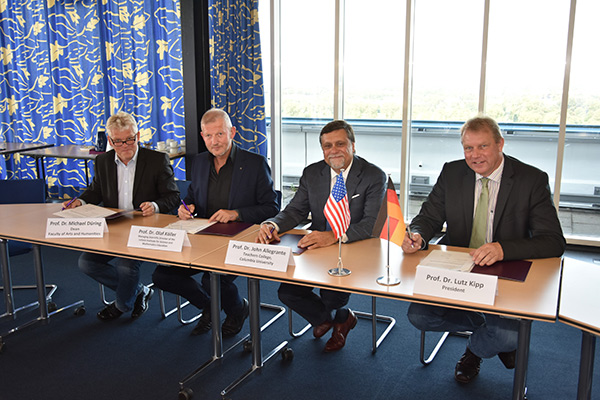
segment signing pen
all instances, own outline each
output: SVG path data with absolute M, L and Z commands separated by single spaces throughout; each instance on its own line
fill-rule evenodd
M 190 214 L 192 219 L 194 218 L 194 216 L 182 198 L 181 202 L 185 208 Z
M 78 197 L 77 196 L 73 198 L 61 209 L 64 210 L 70 206 Z
M 408 227 L 406 227 L 409 239 L 411 242 L 411 247 L 414 247 L 415 241 L 414 242 L 412 232 L 409 225 L 406 226 Z

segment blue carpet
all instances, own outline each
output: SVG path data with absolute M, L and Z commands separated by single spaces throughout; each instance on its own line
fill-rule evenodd
M 69 311 L 55 315 L 47 325 L 34 325 L 5 338 L 5 350 L 0 356 L 0 400 L 20 399 L 61 400 L 67 399 L 106 400 L 135 399 L 178 399 L 179 381 L 211 357 L 211 334 L 194 337 L 189 334 L 193 326 L 182 326 L 174 315 L 162 320 L 156 294 L 148 312 L 135 322 L 126 316 L 109 323 L 99 321 L 94 315 L 102 308 L 97 284 L 77 270 L 77 252 L 48 248 L 43 248 L 46 282 L 60 284 L 53 300 L 61 306 L 84 298 L 88 312 L 79 318 Z M 263 356 L 282 341 L 287 339 L 295 354 L 289 362 L 277 356 L 230 394 L 232 399 L 477 399 L 506 399 L 511 397 L 513 372 L 505 369 L 497 358 L 484 360 L 480 374 L 470 385 L 460 385 L 453 380 L 454 365 L 466 347 L 464 338 L 450 337 L 433 363 L 425 368 L 419 361 L 419 333 L 405 319 L 408 303 L 378 298 L 378 313 L 394 316 L 399 322 L 375 354 L 371 353 L 371 324 L 362 318 L 349 336 L 347 346 L 337 353 L 327 354 L 322 351 L 327 337 L 315 340 L 310 332 L 299 338 L 291 339 L 288 333 L 287 316 L 277 321 L 263 333 Z M 558 323 L 533 322 L 528 377 L 528 399 L 572 399 L 576 398 L 581 334 L 577 329 Z M 250 368 L 251 356 L 239 346 L 189 384 L 195 399 L 221 399 L 219 392 Z M 34 283 L 31 253 L 10 257 L 14 284 Z M 275 282 L 261 282 L 262 301 L 278 304 Z M 37 316 L 36 310 L 20 312 L 17 321 L 0 321 L 0 332 L 4 333 L 15 325 Z M 369 297 L 352 295 L 350 308 L 369 312 L 372 303 Z M 35 299 L 35 291 L 19 292 L 14 294 L 18 305 Z M 149 282 L 154 265 L 145 263 L 143 267 L 144 282 Z M 246 279 L 237 279 L 241 293 L 247 293 Z M 273 315 L 272 311 L 262 310 L 260 319 L 264 321 Z M 236 342 L 237 338 L 224 340 L 224 349 Z M 295 326 L 299 329 L 304 321 L 295 314 Z M 437 334 L 428 335 L 428 345 L 433 346 Z M 591 398 L 600 400 L 600 388 L 596 388 Z M 167 302 L 174 305 L 174 296 L 167 294 Z M 597 367 L 593 379 L 599 381 Z M 576 257 L 587 257 L 578 253 L 572 253 Z M 247 324 L 242 333 L 249 332 Z

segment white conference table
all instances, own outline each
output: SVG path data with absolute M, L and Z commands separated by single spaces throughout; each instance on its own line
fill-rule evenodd
M 563 268 L 563 272 L 559 313 L 559 321 L 582 330 L 582 342 L 577 399 L 582 400 L 587 400 L 591 399 L 594 358 L 595 353 L 596 337 L 600 335 L 600 292 L 599 288 L 600 278 L 600 266 L 573 259 L 567 259 Z
M 338 247 L 334 246 L 307 251 L 298 256 L 294 256 L 295 266 L 291 266 L 284 272 L 229 265 L 224 263 L 229 238 L 203 235 L 188 235 L 193 247 L 184 247 L 182 253 L 126 247 L 131 225 L 163 227 L 176 220 L 175 216 L 159 214 L 148 217 L 136 215 L 132 218 L 123 217 L 108 223 L 109 233 L 100 239 L 45 239 L 46 219 L 61 209 L 61 204 L 55 204 L 0 205 L 0 238 L 7 240 L 19 240 L 33 243 L 36 268 L 41 321 L 48 319 L 44 289 L 42 260 L 40 246 L 45 245 L 171 264 L 175 266 L 198 268 L 219 274 L 235 274 L 249 277 L 257 283 L 261 279 L 333 289 L 368 295 L 503 315 L 519 319 L 519 341 L 512 399 L 524 399 L 529 346 L 532 320 L 551 322 L 556 321 L 562 262 L 560 258 L 554 258 L 534 260 L 525 283 L 499 280 L 495 304 L 491 306 L 413 294 L 416 266 L 430 251 L 422 251 L 407 256 L 396 244 L 390 244 L 389 250 L 391 273 L 401 278 L 401 284 L 396 286 L 384 286 L 377 284 L 376 279 L 386 273 L 388 242 L 381 239 L 370 239 L 341 246 L 344 266 L 353 272 L 348 276 L 336 277 L 327 274 L 329 269 L 337 266 Z M 239 234 L 232 239 L 254 242 L 257 226 Z M 3 270 L 9 270 L 8 257 L 2 260 Z M 430 247 L 463 251 L 468 250 L 441 246 Z M 253 361 L 258 362 L 256 354 Z
M 388 242 L 382 239 L 374 238 L 343 245 L 341 254 L 344 266 L 352 272 L 349 276 L 339 277 L 329 275 L 328 270 L 337 266 L 338 254 L 338 246 L 309 250 L 294 256 L 294 266 L 289 266 L 285 272 L 224 264 L 227 248 L 222 248 L 192 261 L 191 267 L 199 266 L 220 273 L 231 273 L 259 280 L 263 279 L 344 291 L 367 295 L 489 313 L 502 315 L 519 319 L 519 340 L 512 399 L 524 399 L 532 319 L 552 323 L 556 321 L 561 274 L 562 258 L 552 258 L 531 260 L 533 264 L 524 283 L 498 279 L 498 295 L 493 306 L 413 294 L 416 268 L 420 261 L 434 249 L 468 251 L 468 249 L 443 246 L 430 246 L 429 250 L 408 255 L 403 253 L 400 247 L 391 243 L 389 249 L 391 274 L 401 278 L 401 284 L 394 286 L 382 286 L 377 283 L 377 278 L 386 274 Z M 245 236 L 242 241 L 254 242 L 256 233 Z M 253 358 L 258 361 L 259 354 Z M 291 231 L 298 234 L 303 231 Z
M 6 315 L 15 317 L 15 313 L 10 272 L 7 241 L 12 239 L 32 243 L 40 317 L 18 328 L 21 329 L 33 322 L 47 323 L 49 316 L 47 305 L 41 247 L 48 246 L 136 259 L 144 261 L 169 264 L 178 267 L 189 268 L 191 260 L 195 259 L 226 245 L 229 238 L 206 235 L 188 235 L 192 246 L 184 246 L 180 252 L 145 249 L 127 246 L 131 226 L 136 225 L 141 226 L 164 227 L 178 219 L 175 215 L 157 214 L 144 218 L 139 211 L 128 216 L 124 216 L 112 221 L 107 221 L 109 231 L 101 238 L 87 238 L 49 239 L 45 238 L 47 219 L 55 217 L 54 213 L 61 210 L 62 205 L 58 203 L 45 203 L 41 204 L 22 204 L 0 205 L 0 240 L 0 260 L 5 287 L 4 294 L 7 311 Z M 59 311 L 84 304 L 79 302 L 61 308 Z M 0 335 L 0 346 L 3 339 Z M 13 333 L 16 329 L 9 332 Z

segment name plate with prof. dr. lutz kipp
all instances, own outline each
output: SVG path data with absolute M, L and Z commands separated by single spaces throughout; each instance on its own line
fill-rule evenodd
M 493 305 L 496 293 L 498 276 L 494 276 L 471 273 L 419 265 L 417 267 L 413 292 L 416 294 L 420 294 L 482 304 Z

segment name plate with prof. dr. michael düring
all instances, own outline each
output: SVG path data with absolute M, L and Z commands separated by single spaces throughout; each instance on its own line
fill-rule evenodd
M 132 225 L 127 246 L 132 247 L 156 250 L 162 250 L 176 252 L 181 252 L 183 246 L 191 246 L 189 239 L 186 231 L 182 230 L 141 226 Z
M 47 218 L 47 224 L 45 238 L 102 238 L 104 233 L 105 232 L 109 232 L 104 218 Z
M 482 304 L 493 305 L 496 293 L 498 276 L 494 276 L 450 270 L 440 268 L 423 266 L 419 265 L 417 267 L 413 292 L 416 294 L 421 294 Z
M 291 248 L 284 246 L 244 242 L 231 240 L 229 243 L 225 261 L 226 264 L 230 264 L 255 268 L 285 272 L 288 265 L 295 265 Z

